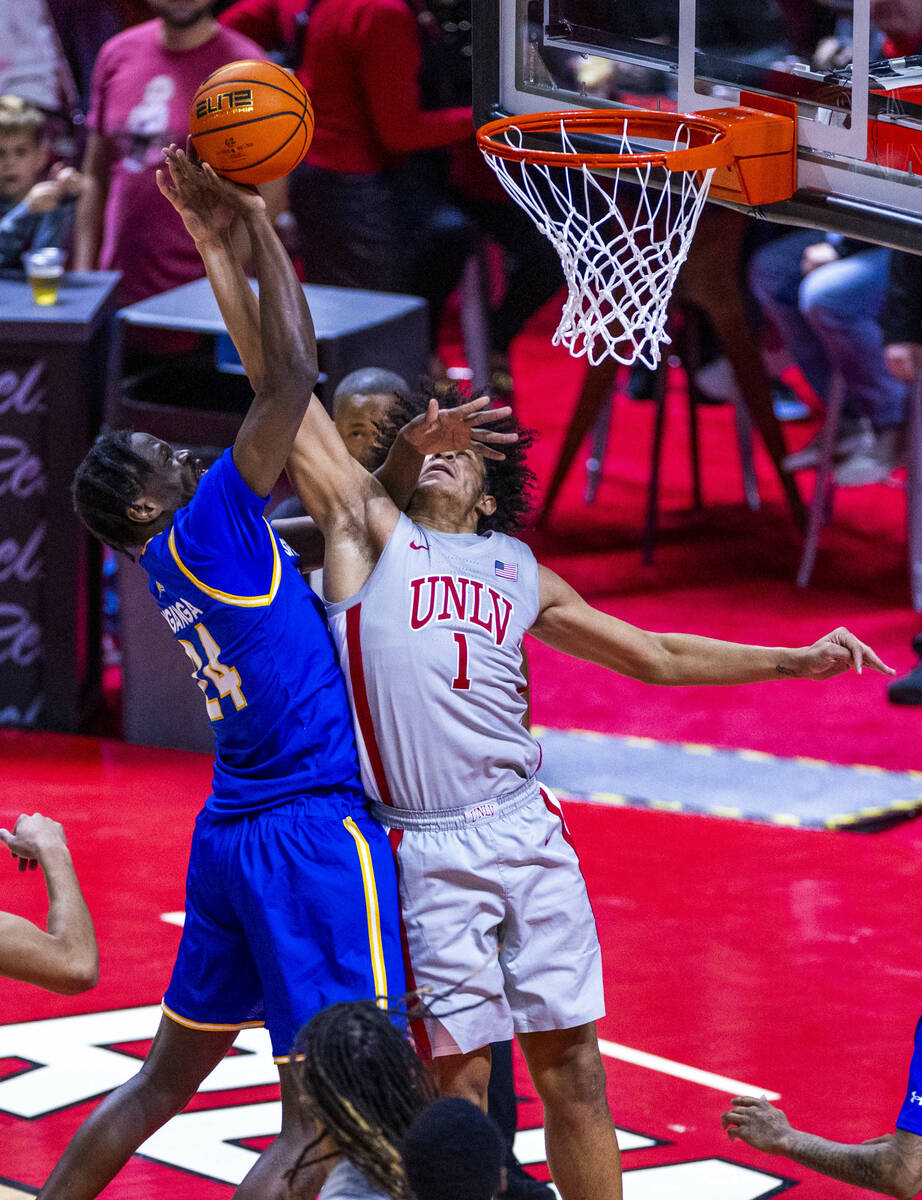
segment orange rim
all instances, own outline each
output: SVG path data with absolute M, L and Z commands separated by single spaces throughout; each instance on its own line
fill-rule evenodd
M 727 123 L 699 114 L 681 114 L 632 109 L 584 110 L 522 114 L 497 119 L 482 126 L 477 133 L 477 144 L 484 153 L 508 160 L 558 167 L 588 167 L 596 169 L 613 169 L 628 167 L 659 166 L 673 172 L 703 171 L 730 165 L 736 157 L 731 149 Z M 497 138 L 507 130 L 516 129 L 524 133 L 558 133 L 562 124 L 568 132 L 621 136 L 625 129 L 628 136 L 650 137 L 662 140 L 673 136 L 681 127 L 688 131 L 691 145 L 672 151 L 655 151 L 636 153 L 577 153 L 513 146 Z

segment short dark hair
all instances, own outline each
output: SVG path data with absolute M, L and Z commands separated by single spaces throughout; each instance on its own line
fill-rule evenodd
M 76 471 L 72 487 L 72 493 L 75 510 L 91 533 L 113 549 L 131 557 L 127 548 L 138 544 L 139 528 L 127 515 L 127 509 L 140 494 L 151 472 L 150 463 L 131 446 L 132 430 L 122 429 L 101 432 Z
M 523 428 L 513 415 L 493 424 L 488 427 L 498 432 L 517 432 L 518 442 L 500 447 L 506 458 L 500 460 L 484 458 L 485 471 L 484 491 L 496 499 L 496 512 L 479 518 L 477 533 L 483 533 L 493 530 L 513 535 L 523 528 L 531 515 L 536 476 L 527 463 L 527 453 L 534 441 L 534 432 Z M 424 391 L 401 400 L 393 407 L 379 427 L 379 443 L 382 461 L 400 429 L 414 417 L 425 411 L 432 393 Z M 453 408 L 467 400 L 454 385 L 443 391 L 439 398 L 440 408 Z
M 436 1097 L 434 1082 L 403 1033 L 404 1018 L 370 1001 L 336 1003 L 316 1014 L 299 1033 L 291 1058 L 291 1068 L 308 1113 L 317 1125 L 317 1137 L 305 1147 L 287 1178 L 292 1184 L 300 1170 L 318 1160 L 309 1156 L 326 1133 L 336 1145 L 338 1151 L 393 1200 L 405 1200 L 409 1195 L 400 1147 L 404 1136 L 414 1118 Z
M 356 395 L 384 395 L 391 394 L 399 401 L 410 394 L 409 385 L 400 375 L 383 368 L 367 367 L 355 370 L 344 377 L 337 386 L 333 395 L 333 413 L 338 410 L 339 402 Z
M 414 1120 L 404 1139 L 403 1154 L 407 1179 L 416 1200 L 490 1200 L 499 1191 L 505 1148 L 502 1135 L 494 1120 L 469 1101 L 459 1098 L 445 1098 L 433 1103 Z

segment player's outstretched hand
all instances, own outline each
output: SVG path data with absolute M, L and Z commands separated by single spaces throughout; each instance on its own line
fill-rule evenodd
M 417 416 L 401 429 L 400 436 L 421 455 L 461 451 L 472 449 L 486 458 L 501 460 L 506 456 L 494 447 L 516 443 L 519 434 L 512 432 L 499 432 L 481 427 L 503 420 L 511 415 L 511 407 L 489 408 L 491 401 L 490 396 L 483 396 L 452 408 L 440 409 L 436 399 L 430 399 L 426 412 Z
M 721 1123 L 730 1140 L 738 1139 L 755 1148 L 770 1153 L 784 1153 L 786 1141 L 792 1130 L 784 1113 L 775 1107 L 763 1096 L 759 1098 L 740 1096 L 733 1098 L 730 1109 L 721 1115 Z
M 265 211 L 265 204 L 258 192 L 221 178 L 206 164 L 200 164 L 192 154 L 172 144 L 164 149 L 167 171 L 159 169 L 156 174 L 158 188 L 180 215 L 188 232 L 198 244 L 223 237 L 238 218 Z
M 18 818 L 12 832 L 0 828 L 0 839 L 9 847 L 12 857 L 19 859 L 19 870 L 37 869 L 43 854 L 54 845 L 66 847 L 66 840 L 62 825 L 38 813 L 30 815 L 23 814 Z
M 874 651 L 844 627 L 839 627 L 810 646 L 798 651 L 800 675 L 817 680 L 826 680 L 853 669 L 860 675 L 864 665 L 885 675 L 895 675 L 894 669 L 884 664 Z

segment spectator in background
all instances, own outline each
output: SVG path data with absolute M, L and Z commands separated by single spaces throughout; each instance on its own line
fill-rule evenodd
M 62 50 L 73 78 L 80 110 L 85 113 L 89 105 L 90 85 L 93 65 L 103 43 L 118 33 L 125 24 L 114 0 L 47 0 L 47 5 Z
M 19 862 L 19 871 L 42 869 L 50 898 L 46 931 L 20 916 L 0 912 L 0 976 L 27 982 L 60 994 L 73 995 L 89 990 L 97 984 L 99 970 L 98 951 L 91 917 L 81 892 L 61 824 L 37 813 L 20 815 L 12 832 L 0 828 L 0 839 Z
M 473 138 L 469 0 L 343 0 L 336 5 L 290 0 L 237 0 L 220 19 L 266 46 L 282 46 L 314 103 L 317 126 L 307 160 L 291 177 L 291 207 L 298 226 L 305 273 L 310 282 L 420 294 L 429 301 L 434 348 L 442 306 L 458 282 L 479 230 L 493 237 L 504 249 L 507 269 L 506 285 L 490 317 L 491 379 L 472 381 L 501 393 L 510 391 L 509 345 L 527 320 L 563 283 L 554 248 L 537 232 L 527 215 L 510 202 L 484 164 Z M 441 364 L 433 360 L 433 375 L 441 374 Z
M 50 179 L 43 179 L 49 156 L 44 137 L 45 118 L 39 109 L 15 96 L 4 95 L 0 97 L 0 267 L 20 267 L 22 254 L 27 250 L 49 247 L 66 248 L 72 224 L 75 200 L 82 188 L 82 176 L 72 167 L 53 167 Z
M 469 229 L 434 191 L 429 180 L 403 168 L 414 152 L 449 146 L 472 136 L 472 112 L 468 105 L 430 111 L 422 107 L 419 80 L 423 59 L 422 40 L 428 38 L 424 7 L 409 0 L 340 0 L 335 4 L 297 0 L 239 0 L 220 16 L 222 23 L 266 46 L 284 45 L 297 75 L 311 96 L 316 122 L 314 138 L 306 160 L 291 176 L 291 208 L 298 227 L 300 251 L 307 280 L 313 283 L 421 294 L 429 301 L 435 327 L 441 305 L 456 283 L 469 250 Z
M 750 284 L 813 388 L 822 399 L 828 390 L 833 370 L 841 372 L 845 388 L 841 422 L 837 434 L 837 485 L 854 486 L 885 480 L 902 459 L 907 392 L 906 381 L 895 378 L 885 369 L 881 315 L 886 293 L 891 251 L 847 240 L 837 236 L 798 231 L 768 244 L 754 256 L 750 266 Z M 880 52 L 886 58 L 916 53 L 922 46 L 922 0 L 871 0 L 870 13 L 877 37 L 884 36 Z M 820 455 L 817 438 L 785 461 L 789 471 L 816 467 Z
M 60 109 L 67 86 L 67 67 L 59 47 L 54 28 L 45 0 L 8 0 L 0 6 L 0 93 L 17 95 L 47 112 L 54 112 Z
M 754 254 L 749 266 L 750 287 L 814 391 L 822 400 L 827 395 L 835 371 L 841 374 L 845 389 L 841 419 L 836 438 L 836 483 L 842 486 L 857 486 L 886 479 L 902 459 L 907 389 L 885 371 L 880 313 L 885 294 L 890 250 L 802 229 L 769 242 Z M 808 445 L 787 457 L 785 467 L 792 471 L 815 468 L 819 459 L 819 434 Z
M 922 268 L 922 261 L 916 254 L 901 252 L 892 256 L 883 324 L 885 347 L 884 353 L 887 368 L 894 377 L 910 387 L 918 387 L 922 378 Z M 922 661 L 911 672 L 887 686 L 890 702 L 909 705 L 922 705 Z M 914 651 L 922 658 L 922 634 L 917 634 L 913 642 Z
M 74 258 L 77 269 L 112 269 L 122 271 L 121 302 L 128 305 L 203 276 L 203 265 L 177 214 L 158 193 L 154 174 L 163 161 L 161 147 L 171 143 L 186 144 L 190 103 L 200 83 L 220 66 L 237 59 L 265 58 L 263 51 L 247 38 L 219 26 L 212 16 L 212 0 L 147 0 L 156 18 L 125 30 L 104 43 L 93 69 L 87 143 L 83 164 L 85 187 L 77 206 Z M 153 369 L 173 373 L 157 378 L 157 389 L 193 402 L 201 378 L 171 356 L 195 348 L 198 338 L 147 330 L 132 330 L 125 370 L 128 375 Z M 283 181 L 262 188 L 271 217 L 284 205 L 285 185 Z

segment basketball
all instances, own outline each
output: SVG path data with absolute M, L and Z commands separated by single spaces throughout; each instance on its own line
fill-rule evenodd
M 197 155 L 220 174 L 236 182 L 254 185 L 284 177 L 302 160 L 310 145 L 314 126 L 313 110 L 307 93 L 295 76 L 270 61 L 241 60 L 226 65 L 207 77 L 197 90 L 190 110 L 190 131 Z

